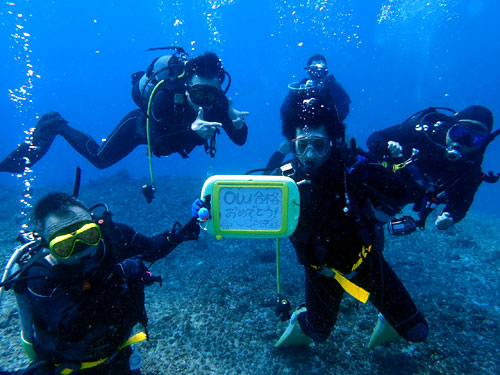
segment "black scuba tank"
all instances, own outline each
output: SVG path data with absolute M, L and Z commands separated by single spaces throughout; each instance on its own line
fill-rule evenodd
M 131 93 L 134 101 L 141 109 L 146 110 L 151 95 L 155 87 L 163 80 L 162 86 L 167 89 L 177 87 L 184 84 L 184 66 L 187 61 L 187 54 L 183 51 L 176 51 L 174 54 L 161 56 L 154 59 L 145 71 L 140 71 L 136 72 L 131 75 L 132 81 L 132 89 Z

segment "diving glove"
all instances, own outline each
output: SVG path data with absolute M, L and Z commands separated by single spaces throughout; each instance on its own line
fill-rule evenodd
M 450 228 L 453 224 L 454 222 L 449 212 L 444 212 L 439 216 L 438 216 L 435 222 L 435 224 L 438 230 L 446 230 Z
M 193 219 L 194 218 L 198 219 L 198 221 L 202 222 L 210 218 L 210 205 L 206 203 L 199 199 L 196 199 L 192 204 L 191 209 Z
M 175 244 L 179 244 L 185 241 L 197 240 L 199 236 L 200 232 L 200 227 L 198 223 L 196 218 L 193 218 L 183 226 L 179 226 L 175 225 L 174 226 L 170 233 L 172 240 Z
M 393 141 L 388 141 L 387 145 L 387 149 L 389 153 L 392 158 L 401 158 L 402 156 L 402 147 L 399 142 Z

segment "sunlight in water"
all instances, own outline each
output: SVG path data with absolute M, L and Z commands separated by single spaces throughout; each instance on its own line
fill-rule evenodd
M 185 24 L 185 14 L 190 14 L 192 3 L 191 1 L 177 0 L 160 0 L 158 3 L 158 9 L 161 14 L 164 14 L 165 20 L 163 23 L 167 28 L 173 26 L 175 31 L 175 39 L 174 44 L 180 44 L 186 35 L 184 24 Z M 237 0 L 198 0 L 196 5 L 206 19 L 207 26 L 209 33 L 209 43 L 219 45 L 223 42 L 218 26 L 222 22 L 223 8 L 235 2 Z M 192 40 L 190 50 L 192 53 L 196 47 L 196 42 Z
M 331 41 L 352 44 L 358 48 L 361 44 L 361 40 L 359 34 L 359 25 L 354 23 L 353 18 L 352 4 L 351 0 L 309 0 L 300 2 L 286 1 L 275 1 L 275 6 L 279 18 L 277 34 L 284 33 L 288 35 L 292 33 L 296 34 L 298 39 L 304 35 L 311 35 L 325 36 Z M 297 40 L 297 45 L 301 48 L 304 44 L 303 40 Z
M 9 94 L 10 100 L 14 102 L 21 118 L 24 118 L 23 114 L 31 112 L 33 103 L 32 94 L 35 79 L 42 78 L 36 72 L 31 59 L 32 51 L 30 45 L 30 40 L 31 36 L 27 29 L 29 20 L 32 15 L 23 13 L 16 11 L 16 4 L 12 2 L 7 2 L 8 10 L 7 14 L 14 19 L 12 19 L 14 30 L 10 35 L 11 41 L 11 48 L 14 54 L 13 58 L 25 71 L 25 76 L 24 80 L 18 88 L 9 89 Z M 35 178 L 33 171 L 29 166 L 29 160 L 27 160 L 27 165 L 23 172 L 17 175 L 22 184 L 22 192 L 19 200 L 21 207 L 19 218 L 19 222 L 21 222 L 21 231 L 27 230 L 28 226 L 28 215 L 27 211 L 32 207 L 32 185 Z M 25 137 L 23 142 L 27 144 L 28 148 L 33 149 L 33 133 L 36 128 L 28 128 L 24 131 Z M 21 126 L 26 127 L 25 123 L 21 121 Z
M 231 4 L 235 2 L 235 0 L 206 0 L 206 9 L 203 14 L 204 14 L 207 20 L 208 29 L 210 34 L 210 41 L 217 44 L 221 44 L 222 41 L 220 33 L 217 28 L 217 22 L 222 19 L 222 13 L 221 8 L 227 5 Z
M 435 13 L 446 13 L 455 5 L 455 1 L 445 0 L 440 1 L 418 0 L 387 0 L 385 4 L 382 5 L 377 22 L 380 24 L 386 22 L 390 22 L 394 23 L 399 22 L 403 22 L 409 19 L 421 18 L 422 20 L 431 16 Z
M 185 34 L 184 23 L 184 14 L 183 10 L 184 4 L 183 0 L 172 0 L 168 1 L 160 0 L 158 4 L 158 9 L 159 13 L 165 15 L 166 20 L 161 23 L 167 27 L 174 26 L 175 35 L 175 40 L 172 42 L 176 45 L 178 45 Z

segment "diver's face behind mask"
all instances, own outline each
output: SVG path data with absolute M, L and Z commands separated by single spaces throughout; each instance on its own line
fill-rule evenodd
M 52 254 L 62 263 L 70 265 L 78 264 L 86 260 L 94 257 L 98 251 L 98 246 L 101 242 L 101 233 L 98 225 L 92 222 L 92 219 L 88 211 L 75 205 L 63 214 L 50 214 L 45 218 L 44 223 L 43 237 L 49 242 L 49 248 Z
M 476 151 L 482 147 L 488 141 L 489 133 L 488 128 L 480 122 L 472 120 L 467 120 L 460 120 L 448 130 L 446 138 L 446 158 L 451 161 L 455 161 Z
M 313 173 L 317 170 L 328 160 L 331 149 L 331 141 L 328 137 L 326 127 L 322 124 L 319 128 L 313 129 L 302 129 L 298 128 L 296 131 L 296 138 L 291 141 L 292 149 L 293 152 L 305 170 L 307 174 Z
M 324 80 L 328 74 L 328 70 L 325 62 L 321 60 L 313 60 L 311 64 L 306 68 L 305 68 L 309 75 L 312 80 L 315 81 Z
M 194 75 L 186 87 L 186 95 L 189 103 L 196 111 L 200 107 L 205 109 L 209 109 L 216 105 L 222 95 L 220 88 L 220 83 L 219 79 L 215 77 L 211 78 L 204 78 L 197 75 Z

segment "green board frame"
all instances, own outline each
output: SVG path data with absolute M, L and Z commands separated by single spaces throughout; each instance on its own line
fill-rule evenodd
M 209 233 L 219 238 L 226 237 L 249 238 L 279 238 L 291 235 L 295 229 L 297 224 L 300 210 L 300 200 L 297 186 L 292 179 L 282 176 L 216 175 L 206 180 L 201 195 L 202 200 L 210 199 L 211 213 L 211 218 L 203 224 Z M 234 198 L 228 203 L 228 196 Z M 233 207 L 239 205 L 238 209 Z

